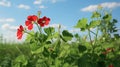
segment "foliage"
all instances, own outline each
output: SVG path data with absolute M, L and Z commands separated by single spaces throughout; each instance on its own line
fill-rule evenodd
M 21 31 L 21 26 L 18 30 L 18 33 L 21 38 L 21 34 L 26 33 L 28 33 L 26 40 L 26 44 L 30 44 L 27 46 L 29 50 L 27 54 L 23 51 L 19 49 L 21 48 L 16 48 L 19 50 L 20 54 L 17 55 L 13 58 L 5 56 L 5 61 L 1 62 L 5 64 L 1 64 L 2 67 L 25 67 L 119 67 L 120 65 L 120 41 L 119 43 L 120 38 L 119 34 L 115 34 L 117 33 L 117 27 L 114 25 L 118 22 L 117 21 L 116 19 L 112 19 L 112 17 L 111 13 L 106 13 L 105 11 L 105 14 L 100 12 L 101 11 L 94 11 L 89 22 L 87 18 L 84 18 L 80 19 L 76 25 L 74 27 L 79 29 L 82 31 L 83 31 L 87 30 L 88 34 L 85 38 L 81 37 L 78 33 L 74 34 L 71 33 L 67 30 L 60 31 L 61 27 L 60 24 L 57 30 L 55 28 L 51 27 L 43 28 L 46 24 L 47 26 L 50 20 L 49 18 L 44 19 L 38 18 L 40 20 L 39 24 L 38 22 L 35 15 L 35 19 L 32 19 L 32 23 L 33 21 L 35 25 L 37 25 L 39 31 L 36 32 L 32 31 L 27 32 L 29 31 L 27 30 L 32 30 L 32 26 L 28 27 L 28 29 L 24 28 L 23 27 Z M 75 38 L 75 42 L 71 40 Z M 95 31 L 94 31 L 90 29 L 95 29 Z M 30 18 L 34 18 L 33 16 Z M 6 66 L 3 65 L 7 64 Z M 41 24 L 44 23 L 44 25 Z M 93 35 L 93 36 L 91 35 L 92 33 Z M 20 39 L 19 36 L 18 39 Z

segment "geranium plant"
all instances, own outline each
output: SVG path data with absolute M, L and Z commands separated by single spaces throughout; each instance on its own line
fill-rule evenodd
M 71 33 L 67 30 L 60 31 L 61 27 L 60 24 L 57 29 L 56 29 L 52 27 L 43 28 L 50 23 L 50 18 L 46 17 L 47 16 L 41 17 L 39 12 L 38 15 L 39 16 L 33 15 L 28 16 L 26 21 L 25 22 L 25 26 L 20 25 L 20 26 L 17 31 L 17 38 L 20 39 L 21 39 L 23 34 L 26 33 L 28 34 L 25 41 L 29 45 L 31 54 L 27 56 L 22 53 L 21 54 L 21 55 L 16 58 L 12 63 L 12 66 L 17 67 L 119 67 L 120 65 L 120 64 L 116 62 L 120 62 L 120 59 L 116 59 L 119 58 L 119 47 L 115 48 L 114 44 L 110 44 L 113 43 L 110 41 L 117 41 L 115 40 L 120 38 L 119 34 L 115 34 L 113 37 L 114 32 L 118 31 L 117 30 L 115 24 L 117 21 L 116 19 L 112 19 L 112 16 L 110 12 L 104 14 L 102 13 L 98 10 L 98 11 L 93 12 L 90 22 L 89 23 L 87 18 L 83 18 L 78 21 L 78 23 L 73 27 L 80 29 L 80 31 L 85 31 L 86 29 L 88 33 L 89 34 L 84 37 L 80 36 L 78 33 L 74 34 Z M 32 29 L 34 28 L 34 24 L 37 26 L 38 30 L 39 31 L 33 31 Z M 97 30 L 93 31 L 92 32 L 91 28 Z M 75 38 L 75 42 L 71 40 Z M 93 36 L 91 35 L 92 33 L 93 35 Z M 102 33 L 99 33 L 100 32 Z

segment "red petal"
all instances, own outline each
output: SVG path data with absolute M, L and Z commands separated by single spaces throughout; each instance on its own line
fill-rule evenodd
M 17 35 L 18 39 L 21 39 L 23 35 L 24 34 L 20 34 L 18 37 Z
M 40 25 L 41 27 L 45 27 L 43 26 L 46 24 L 42 23 Z
M 30 21 L 35 21 L 39 18 L 35 15 L 32 15 L 31 17 L 31 15 L 26 18 Z
M 35 15 L 32 16 L 32 21 L 35 21 L 39 18 Z
M 20 31 L 21 30 L 17 29 L 17 36 L 19 36 Z
M 44 25 L 48 25 L 50 21 L 50 18 L 47 18 L 45 15 L 44 17 L 39 19 L 38 22 L 38 24 L 42 27 L 44 27 Z
M 28 29 L 28 30 L 32 30 L 33 28 L 33 24 L 29 24 Z
M 114 67 L 111 63 L 108 67 Z
M 28 20 L 25 22 L 26 27 L 27 26 L 30 26 L 28 25 L 33 23 L 32 22 Z
M 17 31 L 17 38 L 20 39 L 21 39 L 23 34 L 21 30 L 19 28 Z
M 44 22 L 45 20 L 45 25 L 48 25 L 50 21 L 50 18 L 48 18 L 45 16 L 41 19 L 43 19 Z
M 21 27 L 19 27 L 22 32 L 24 29 L 22 25 L 19 26 Z
M 26 18 L 30 21 L 32 21 L 32 16 L 31 15 Z
M 45 25 L 48 25 L 50 21 L 50 19 L 48 17 L 45 23 Z
M 47 19 L 46 15 L 45 17 L 44 15 L 43 20 Z
M 41 17 L 38 21 L 38 24 L 42 23 L 42 19 Z
M 110 48 L 105 49 L 108 51 L 112 49 Z

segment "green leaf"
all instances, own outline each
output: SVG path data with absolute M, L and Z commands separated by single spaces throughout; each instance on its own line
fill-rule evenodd
M 39 37 L 39 41 L 41 42 L 45 42 L 47 40 L 48 36 L 44 34 L 41 34 Z
M 55 29 L 52 27 L 47 27 L 49 28 L 44 28 L 44 32 L 48 35 L 50 35 L 55 32 Z
M 62 62 L 58 59 L 55 59 L 55 67 L 60 67 L 61 63 Z
M 94 11 L 91 18 L 97 18 L 101 17 L 101 14 L 99 12 L 95 11 L 95 13 Z
M 49 56 L 49 52 L 47 48 L 45 46 L 44 48 L 43 54 L 46 58 L 47 57 Z
M 74 36 L 77 38 L 79 38 L 80 37 L 78 33 L 77 32 Z
M 25 56 L 23 55 L 18 56 L 15 60 L 15 63 L 22 63 L 23 66 L 27 65 L 28 62 Z
M 106 55 L 104 54 L 100 54 L 99 56 L 103 61 L 106 57 Z
M 20 64 L 21 63 L 16 63 L 16 64 L 11 67 L 21 67 Z
M 78 59 L 78 67 L 92 67 L 92 64 L 89 62 L 88 62 L 90 59 L 89 55 L 83 55 L 82 57 Z
M 69 51 L 70 45 L 68 44 L 63 44 L 65 45 L 60 47 L 63 47 L 61 49 L 61 53 L 60 51 L 59 57 L 66 57 L 70 51 L 70 49 Z
M 53 38 L 57 38 L 59 35 L 58 31 L 57 33 L 56 31 L 52 36 L 48 36 L 47 40 L 45 41 L 48 41 Z
M 36 44 L 38 43 L 32 43 L 34 44 L 30 44 L 30 49 L 33 51 L 37 50 L 40 46 Z
M 81 28 L 81 31 L 85 31 L 85 28 Z
M 101 21 L 99 20 L 94 20 L 90 22 L 89 27 L 89 28 L 93 28 L 99 25 Z
M 53 50 L 54 50 L 51 55 L 51 56 L 54 60 L 58 55 L 60 52 L 60 47 L 61 43 L 59 39 L 52 45 L 54 45 Z
M 105 14 L 107 15 L 103 16 L 103 19 L 106 21 L 110 21 L 112 18 L 111 14 Z
M 114 34 L 115 39 L 116 38 L 120 38 L 120 35 L 118 34 Z
M 86 47 L 82 45 L 78 45 L 79 52 L 82 52 L 86 51 L 87 48 Z
M 76 26 L 73 27 L 77 28 L 86 28 L 87 22 L 87 18 L 81 18 L 83 19 L 79 20 Z
M 63 64 L 63 67 L 67 67 L 71 66 L 67 63 Z
M 48 64 L 47 64 L 45 59 L 38 59 L 36 65 L 35 63 L 36 66 L 34 67 L 48 67 Z
M 62 35 L 65 36 L 69 37 L 73 37 L 73 35 L 66 30 L 63 30 Z
M 105 61 L 98 61 L 97 64 L 98 67 L 107 67 L 105 65 Z
M 72 39 L 73 35 L 66 30 L 65 30 L 62 32 L 63 38 L 64 39 L 67 41 Z
M 113 19 L 113 23 L 117 23 L 118 21 L 115 19 Z
M 38 54 L 43 52 L 44 48 L 42 47 L 39 48 L 33 51 L 30 52 L 33 54 Z

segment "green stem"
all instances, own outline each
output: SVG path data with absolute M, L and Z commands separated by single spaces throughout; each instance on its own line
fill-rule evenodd
M 58 39 L 60 39 L 60 31 L 61 25 L 59 24 L 58 30 L 59 36 L 58 34 Z
M 35 23 L 37 26 L 40 33 L 42 33 L 42 30 L 40 26 L 36 23 Z
M 93 43 L 92 42 L 91 34 L 90 33 L 90 29 L 88 29 L 88 32 L 90 41 L 92 48 L 92 53 L 94 56 L 94 50 L 95 48 Z M 92 62 L 94 62 L 94 59 L 93 61 L 94 57 L 91 57 Z
M 92 54 L 94 54 L 94 46 L 92 42 L 91 34 L 90 33 L 90 29 L 88 29 L 88 32 L 90 41 L 92 48 Z
M 95 40 L 95 44 L 96 44 L 98 35 L 98 26 L 97 28 Z
M 92 41 L 91 34 L 90 33 L 90 29 L 88 29 L 88 33 L 91 45 L 93 46 Z
M 95 35 L 98 35 L 92 31 L 89 31 Z
M 54 49 L 57 49 L 58 44 L 59 46 L 60 38 L 60 30 L 61 26 L 59 24 L 58 31 L 58 37 L 56 42 L 58 43 L 56 45 L 55 43 Z
M 20 49 L 16 46 L 16 49 L 22 54 L 23 54 Z
M 26 31 L 23 31 L 26 33 L 32 36 L 34 36 L 34 35 Z

